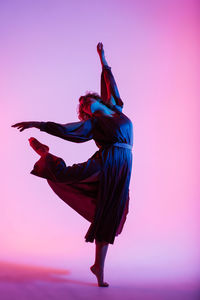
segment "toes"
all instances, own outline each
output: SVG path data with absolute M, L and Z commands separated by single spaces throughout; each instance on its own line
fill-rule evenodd
M 110 285 L 106 282 L 105 282 L 101 284 L 99 284 L 99 287 L 108 287 Z
M 96 265 L 94 265 L 90 267 L 90 269 L 92 272 L 97 278 L 98 282 L 98 286 L 101 287 L 107 287 L 110 285 L 106 282 L 101 282 L 103 281 L 103 277 L 100 271 L 97 271 L 96 267 L 94 266 Z
M 37 140 L 33 137 L 31 137 L 28 139 L 30 144 L 35 144 L 33 145 L 37 144 Z

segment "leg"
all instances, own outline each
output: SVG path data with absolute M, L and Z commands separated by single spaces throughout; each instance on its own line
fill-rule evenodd
M 33 171 L 32 169 L 31 174 L 51 180 L 56 182 L 65 183 L 77 183 L 81 181 L 85 180 L 97 173 L 101 172 L 102 166 L 101 159 L 95 157 L 94 155 L 85 162 L 74 164 L 71 166 L 66 166 L 66 165 L 63 159 L 56 156 L 50 153 L 49 152 L 49 147 L 45 145 L 40 143 L 39 141 L 34 138 L 30 138 L 29 141 L 30 145 L 36 153 L 37 153 L 42 157 L 35 163 Z
M 107 254 L 108 244 L 107 242 L 100 242 L 96 240 L 95 239 L 96 247 L 96 252 L 95 261 L 94 265 L 90 267 L 91 271 L 94 273 L 97 278 L 98 282 L 98 285 L 102 287 L 106 287 L 109 286 L 108 283 L 107 283 L 103 281 L 104 273 L 104 265 L 106 254 Z

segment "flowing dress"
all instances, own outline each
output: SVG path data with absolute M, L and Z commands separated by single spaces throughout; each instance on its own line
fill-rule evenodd
M 101 79 L 101 96 L 103 103 L 115 112 L 114 116 L 103 115 L 92 117 L 84 121 L 62 124 L 51 122 L 41 122 L 40 130 L 69 141 L 79 143 L 85 142 L 93 139 L 99 149 L 87 161 L 67 166 L 63 159 L 49 153 L 38 160 L 34 166 L 31 174 L 47 179 L 48 183 L 54 192 L 67 204 L 83 217 L 91 223 L 85 237 L 85 242 L 94 242 L 94 239 L 112 244 L 114 244 L 115 237 L 122 232 L 129 208 L 129 188 L 131 175 L 132 165 L 133 126 L 131 120 L 122 112 L 123 102 L 121 99 L 110 67 L 107 66 L 102 68 Z M 111 105 L 111 96 L 115 99 L 115 105 Z

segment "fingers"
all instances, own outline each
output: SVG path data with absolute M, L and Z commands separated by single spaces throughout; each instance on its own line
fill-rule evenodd
M 20 132 L 27 128 L 28 127 L 22 126 L 20 126 L 16 129 L 19 129 Z
M 20 126 L 16 129 L 20 129 L 18 130 L 22 131 L 28 127 L 24 125 L 21 126 Z
M 19 123 L 17 123 L 11 126 L 12 127 L 17 127 L 23 123 L 21 122 Z
M 17 123 L 11 126 L 12 127 L 17 127 L 17 129 L 18 129 L 23 126 L 25 125 L 22 123 Z
M 97 46 L 98 49 L 101 50 L 103 49 L 103 45 L 100 41 Z
M 19 122 L 21 123 L 17 123 L 11 126 L 12 127 L 19 129 L 20 132 L 24 131 L 23 130 L 28 128 L 28 125 L 24 123 L 26 122 Z

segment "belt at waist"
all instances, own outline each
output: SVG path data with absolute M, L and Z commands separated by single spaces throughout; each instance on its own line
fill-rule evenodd
M 114 146 L 125 148 L 131 150 L 132 150 L 132 148 L 133 146 L 129 144 L 125 143 L 115 142 L 117 143 L 111 144 L 103 145 L 98 148 L 102 149 L 109 148 L 109 147 Z
M 114 146 L 125 148 L 132 150 L 132 148 L 133 146 L 129 144 L 117 142 L 111 145 Z

